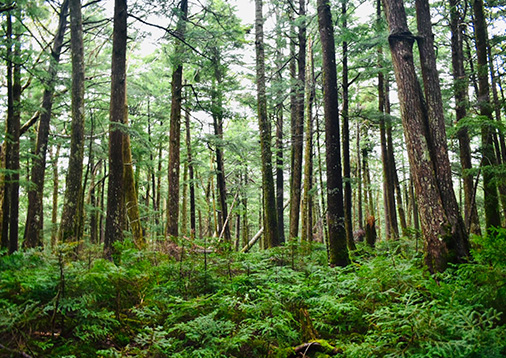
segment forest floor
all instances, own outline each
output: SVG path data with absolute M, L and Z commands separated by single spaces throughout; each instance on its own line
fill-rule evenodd
M 75 245 L 60 246 L 56 252 L 33 250 L 0 256 L 0 357 L 322 357 L 506 357 L 506 231 L 500 231 L 492 237 L 473 239 L 474 262 L 450 268 L 444 273 L 431 276 L 424 267 L 422 255 L 408 239 L 379 243 L 374 250 L 362 245 L 352 255 L 353 263 L 345 268 L 329 268 L 326 263 L 326 251 L 323 245 L 290 245 L 270 250 L 245 254 L 229 253 L 203 253 L 199 250 L 185 250 L 183 255 L 170 255 L 160 251 L 138 250 L 126 243 L 119 247 L 116 263 L 102 259 L 100 245 L 81 248 L 77 257 Z

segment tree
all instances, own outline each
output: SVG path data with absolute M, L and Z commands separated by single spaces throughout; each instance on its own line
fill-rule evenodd
M 82 194 L 83 161 L 84 153 L 84 81 L 84 54 L 81 3 L 81 0 L 69 0 L 70 16 L 71 41 L 72 61 L 72 111 L 71 134 L 71 144 L 68 170 L 66 178 L 66 187 L 59 234 L 59 239 L 63 242 L 79 240 L 79 228 L 82 218 L 81 206 Z
M 44 92 L 42 102 L 42 109 L 39 121 L 35 154 L 31 170 L 31 180 L 34 184 L 32 189 L 28 192 L 28 204 L 26 224 L 25 229 L 23 246 L 29 247 L 41 246 L 43 243 L 41 233 L 43 226 L 43 206 L 44 182 L 46 163 L 46 156 L 51 118 L 55 85 L 60 57 L 66 29 L 69 0 L 64 0 L 61 6 L 59 16 L 59 24 L 54 39 L 48 66 L 48 78 Z
M 180 162 L 180 129 L 181 121 L 182 89 L 183 67 L 181 56 L 183 48 L 181 42 L 177 42 L 175 50 L 175 59 L 171 88 L 172 96 L 170 122 L 168 181 L 169 188 L 167 208 L 167 224 L 166 235 L 170 237 L 178 237 L 179 199 L 179 184 Z M 188 0 L 181 0 L 180 5 L 180 16 L 176 31 L 180 39 L 184 39 L 185 29 L 188 12 Z
M 7 65 L 7 97 L 8 97 L 5 145 L 5 168 L 7 172 L 4 178 L 4 199 L 2 205 L 2 209 L 3 215 L 2 220 L 1 247 L 7 248 L 9 253 L 15 252 L 18 248 L 18 225 L 19 203 L 19 137 L 20 129 L 21 81 L 21 65 L 20 56 L 21 48 L 19 36 L 19 26 L 13 25 L 11 9 L 7 14 L 7 49 L 6 53 Z M 18 16 L 21 14 L 16 10 Z
M 302 172 L 304 129 L 304 96 L 306 48 L 306 19 L 305 0 L 299 0 L 298 18 L 298 38 L 299 50 L 297 56 L 297 79 L 295 85 L 294 102 L 291 104 L 295 106 L 292 112 L 293 117 L 291 121 L 292 127 L 291 168 L 290 189 L 290 207 L 289 238 L 298 237 L 301 198 Z
M 262 0 L 255 0 L 255 36 L 256 58 L 257 103 L 257 108 L 258 122 L 260 134 L 260 145 L 262 164 L 262 185 L 264 216 L 264 247 L 269 248 L 279 245 L 279 240 L 277 223 L 276 202 L 273 174 L 271 144 L 271 131 L 269 119 L 267 115 L 267 105 L 265 81 L 265 69 L 263 33 L 263 25 Z
M 337 80 L 333 26 L 330 7 L 328 0 L 318 0 L 317 4 L 320 39 L 322 48 L 323 72 L 323 101 L 325 121 L 326 154 L 327 176 L 327 194 L 329 237 L 329 264 L 333 266 L 347 266 L 350 262 L 348 252 L 344 219 L 343 192 L 340 146 L 339 119 L 337 101 L 338 96 L 337 89 Z
M 462 262 L 467 258 L 469 249 L 465 230 L 459 212 L 452 211 L 456 206 L 456 200 L 452 189 L 447 182 L 450 169 L 446 145 L 442 140 L 446 140 L 445 125 L 435 117 L 438 107 L 437 94 L 427 96 L 427 107 L 415 70 L 412 48 L 415 38 L 409 30 L 405 10 L 402 0 L 385 0 L 385 9 L 390 30 L 389 41 L 397 84 L 402 118 L 410 163 L 412 170 L 422 223 L 422 229 L 425 237 L 426 263 L 432 272 L 444 270 L 449 262 Z M 420 54 L 424 76 L 425 91 L 439 91 L 439 79 L 434 83 L 428 83 L 427 79 L 435 80 L 428 72 L 435 73 L 434 52 L 430 19 L 426 22 L 425 5 L 417 0 L 417 9 L 420 44 Z
M 490 102 L 490 89 L 488 77 L 487 42 L 488 40 L 486 19 L 484 13 L 482 0 L 473 0 L 474 27 L 477 59 L 478 91 L 478 104 L 480 111 L 480 115 L 483 116 L 483 123 L 481 129 L 481 141 L 483 181 L 485 217 L 485 225 L 487 229 L 491 227 L 499 227 L 501 224 L 497 186 L 493 172 L 493 167 L 496 163 L 496 155 L 494 150 L 493 137 L 493 130 L 491 125 L 493 109 Z
M 457 0 L 449 0 L 450 10 L 451 46 L 452 56 L 452 68 L 456 118 L 457 124 L 467 116 L 468 92 L 468 80 L 465 72 L 463 46 L 462 16 L 459 10 Z M 462 171 L 464 191 L 464 215 L 465 223 L 471 233 L 481 235 L 480 225 L 477 210 L 474 199 L 474 183 L 473 176 L 468 172 L 472 168 L 470 140 L 467 126 L 461 126 L 458 130 L 457 135 L 459 142 L 459 152 Z
M 124 214 L 124 164 L 123 147 L 124 143 L 122 126 L 124 123 L 126 111 L 126 65 L 127 31 L 127 5 L 126 0 L 115 0 L 114 15 L 113 44 L 113 49 L 111 61 L 111 97 L 109 115 L 110 120 L 109 129 L 109 175 L 107 197 L 107 209 L 105 229 L 104 248 L 104 252 L 107 258 L 111 259 L 114 250 L 113 246 L 114 242 L 123 240 Z

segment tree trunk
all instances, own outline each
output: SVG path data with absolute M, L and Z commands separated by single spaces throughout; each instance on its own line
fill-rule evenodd
M 263 29 L 262 0 L 255 0 L 256 9 L 255 30 L 256 63 L 258 116 L 260 135 L 260 140 L 262 167 L 262 185 L 264 216 L 264 247 L 269 248 L 280 245 L 278 233 L 276 205 L 272 165 L 271 140 L 271 130 L 268 116 L 267 115 L 267 104 L 265 84 L 265 75 Z
M 309 63 L 307 64 L 306 89 L 306 117 L 304 157 L 304 174 L 302 208 L 302 224 L 301 241 L 309 242 L 313 241 L 313 233 L 312 229 L 313 225 L 313 196 L 312 192 L 313 184 L 313 117 L 312 110 L 315 93 L 315 83 L 312 44 L 309 39 L 307 48 Z
M 21 83 L 20 45 L 18 35 L 13 39 L 13 30 L 12 15 L 9 11 L 7 15 L 7 49 L 6 53 L 7 63 L 7 95 L 8 99 L 5 143 L 5 165 L 6 173 L 4 179 L 4 192 L 1 246 L 7 249 L 10 254 L 14 252 L 18 249 L 18 223 L 19 201 L 19 141 L 20 119 Z
M 193 238 L 195 237 L 196 229 L 196 218 L 195 195 L 194 170 L 193 157 L 192 152 L 190 130 L 190 112 L 187 107 L 185 115 L 186 137 L 187 154 L 188 170 L 189 177 L 190 205 L 190 237 Z
M 344 202 L 345 228 L 348 248 L 352 251 L 356 249 L 353 237 L 352 210 L 352 197 L 351 178 L 350 155 L 350 140 L 349 117 L 349 81 L 348 58 L 348 42 L 344 40 L 342 44 L 343 58 L 342 80 L 343 92 L 343 105 L 342 109 L 343 131 L 342 135 L 343 157 Z M 346 2 L 342 1 L 342 14 L 343 20 L 342 27 L 345 32 L 347 28 L 347 9 Z
M 213 87 L 211 96 L 214 133 L 216 137 L 216 146 L 215 150 L 216 154 L 216 164 L 217 168 L 216 173 L 218 191 L 219 203 L 222 218 L 219 222 L 219 232 L 224 232 L 224 238 L 226 243 L 231 243 L 230 225 L 224 222 L 228 216 L 228 208 L 226 199 L 226 185 L 224 165 L 223 150 L 223 98 L 221 86 L 222 84 L 222 74 L 220 70 L 220 56 L 217 49 L 215 47 L 214 52 L 215 55 L 213 63 L 214 71 L 214 76 Z
M 284 118 L 283 113 L 283 91 L 278 89 L 276 96 L 276 106 L 275 110 L 276 122 L 276 204 L 277 212 L 278 232 L 280 244 L 281 243 L 285 242 L 283 205 L 284 199 L 284 173 L 283 142 L 283 122 Z M 276 33 L 277 44 L 276 55 L 276 65 L 278 73 L 278 84 L 281 88 L 281 84 L 284 83 L 283 74 L 283 62 L 281 44 L 283 34 L 280 26 L 276 26 Z M 277 13 L 277 23 L 281 22 L 281 15 Z M 294 63 L 292 60 L 290 63 Z
M 484 122 L 481 129 L 482 149 L 482 155 L 483 159 L 482 164 L 484 196 L 485 220 L 486 228 L 495 227 L 500 227 L 501 223 L 497 187 L 493 172 L 493 167 L 496 162 L 496 157 L 493 144 L 493 128 L 488 124 Z M 488 76 L 487 45 L 487 27 L 482 0 L 473 0 L 474 26 L 476 44 L 478 84 L 478 103 L 480 110 L 480 115 L 492 120 L 492 107 L 490 101 L 490 96 Z
M 464 66 L 463 37 L 464 35 L 461 29 L 462 23 L 461 15 L 458 9 L 458 0 L 450 0 L 450 16 L 451 38 L 452 60 L 456 118 L 457 123 L 467 116 L 468 94 L 468 80 L 466 75 Z M 468 172 L 472 167 L 470 141 L 468 130 L 466 126 L 461 126 L 457 133 L 459 144 L 459 152 L 464 188 L 464 213 L 465 223 L 469 232 L 477 235 L 481 235 L 480 224 L 476 206 L 474 200 L 474 183 L 473 176 Z
M 54 90 L 55 84 L 57 77 L 57 71 L 67 23 L 67 17 L 69 1 L 65 0 L 62 4 L 60 9 L 58 29 L 54 38 L 48 69 L 48 80 L 45 87 L 42 102 L 42 110 L 40 115 L 35 153 L 31 170 L 31 180 L 33 184 L 32 189 L 28 193 L 28 203 L 27 216 L 24 235 L 23 247 L 32 247 L 41 246 L 43 243 L 42 231 L 43 227 L 43 208 L 44 182 L 46 163 L 46 156 L 49 132 L 49 126 L 53 102 Z
M 330 8 L 328 0 L 317 0 L 319 30 L 323 53 L 323 94 L 325 121 L 326 147 L 327 182 L 328 223 L 329 227 L 329 265 L 345 266 L 350 263 L 348 252 L 344 219 L 343 189 L 341 165 L 339 120 L 338 107 L 337 78 L 335 56 L 335 50 L 333 26 Z
M 82 197 L 83 160 L 84 154 L 84 73 L 84 59 L 83 34 L 81 8 L 81 0 L 69 0 L 70 18 L 72 61 L 72 112 L 71 135 L 71 144 L 68 170 L 66 178 L 66 187 L 59 236 L 60 242 L 70 242 L 80 240 L 79 229 L 82 213 L 79 209 L 82 207 L 80 201 Z
M 290 213 L 289 236 L 291 238 L 298 237 L 300 211 L 301 197 L 302 169 L 303 151 L 304 115 L 304 96 L 305 74 L 306 41 L 305 0 L 299 0 L 299 9 L 298 13 L 300 21 L 299 24 L 298 38 L 299 50 L 297 57 L 297 63 L 298 75 L 295 87 L 295 102 L 294 100 L 295 110 L 291 113 L 295 116 L 292 122 L 292 127 L 291 174 L 290 199 Z
M 145 240 L 143 236 L 143 231 L 140 216 L 138 201 L 138 195 L 136 187 L 136 181 L 134 175 L 132 154 L 131 153 L 130 137 L 128 133 L 123 133 L 123 155 L 124 175 L 123 179 L 124 183 L 124 204 L 133 240 L 137 247 L 141 247 L 145 245 Z M 125 111 L 124 124 L 128 126 L 128 113 L 127 104 L 125 100 Z
M 450 211 L 456 202 L 453 191 L 446 187 L 446 171 L 450 170 L 446 146 L 439 139 L 446 139 L 445 128 L 433 117 L 427 117 L 428 109 L 423 101 L 423 96 L 414 66 L 412 48 L 415 38 L 408 29 L 406 15 L 402 0 L 385 0 L 385 8 L 390 30 L 389 41 L 397 83 L 402 118 L 410 163 L 412 169 L 425 239 L 426 253 L 426 264 L 432 272 L 444 270 L 449 262 L 463 262 L 468 256 L 467 236 L 462 224 L 462 219 L 458 220 L 458 213 Z M 422 62 L 427 61 L 426 56 L 431 55 L 421 51 Z M 439 80 L 430 85 L 439 87 Z M 427 41 L 426 34 L 422 31 L 421 36 Z M 436 103 L 430 103 L 429 107 L 435 108 Z M 453 202 L 444 204 L 444 199 Z M 446 162 L 441 157 L 446 155 Z M 430 26 L 430 22 L 422 26 Z M 429 87 L 435 91 L 435 87 Z
M 126 110 L 126 62 L 127 28 L 127 5 L 126 0 L 115 0 L 112 61 L 111 74 L 111 90 L 110 113 L 109 140 L 109 176 L 107 200 L 107 212 L 105 228 L 104 251 L 107 258 L 112 259 L 113 250 L 113 244 L 117 241 L 123 240 L 125 199 L 124 192 L 124 167 L 123 146 L 125 142 L 121 125 L 124 125 Z
M 52 225 L 51 230 L 51 238 L 50 242 L 51 248 L 54 248 L 57 242 L 58 226 L 57 227 L 58 207 L 59 185 L 59 173 L 58 164 L 60 148 L 60 145 L 57 145 L 56 150 L 54 157 L 52 157 L 51 148 L 49 154 L 52 162 L 53 176 L 53 183 L 52 204 L 52 208 L 51 221 Z
M 170 237 L 178 237 L 179 203 L 179 184 L 180 162 L 180 127 L 181 121 L 182 89 L 183 65 L 180 55 L 183 51 L 182 42 L 177 42 L 175 49 L 175 57 L 174 70 L 172 76 L 172 96 L 170 122 L 168 181 L 169 193 L 168 191 L 167 222 L 166 235 Z M 177 29 L 180 38 L 184 39 L 188 9 L 188 0 L 182 0 L 180 4 L 180 12 L 181 16 L 178 22 Z

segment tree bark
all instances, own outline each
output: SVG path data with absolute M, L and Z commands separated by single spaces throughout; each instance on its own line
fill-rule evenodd
M 302 174 L 304 122 L 304 93 L 305 75 L 306 41 L 305 0 L 299 0 L 299 9 L 298 14 L 300 19 L 298 33 L 298 39 L 299 49 L 297 57 L 297 66 L 298 74 L 295 86 L 295 102 L 294 100 L 295 110 L 291 113 L 295 116 L 292 122 L 292 127 L 291 174 L 290 199 L 290 212 L 289 235 L 290 238 L 298 237 L 299 231 L 299 225 L 301 198 Z
M 280 244 L 281 243 L 285 242 L 283 205 L 284 199 L 284 178 L 283 137 L 283 123 L 284 119 L 283 112 L 283 91 L 278 89 L 276 96 L 276 106 L 275 110 L 276 122 L 276 204 L 277 212 L 278 232 Z M 278 45 L 276 51 L 276 65 L 278 73 L 278 85 L 281 87 L 284 81 L 283 76 L 283 68 L 282 49 L 280 48 L 283 35 L 279 23 L 281 20 L 281 15 L 277 13 L 277 18 L 276 37 Z
M 48 80 L 44 90 L 42 102 L 42 110 L 40 115 L 35 153 L 31 170 L 31 180 L 33 184 L 32 189 L 28 193 L 28 203 L 27 216 L 24 235 L 23 247 L 34 247 L 43 245 L 43 240 L 42 233 L 44 216 L 43 210 L 44 183 L 46 163 L 46 156 L 49 132 L 49 126 L 51 117 L 55 84 L 57 77 L 58 66 L 66 28 L 69 1 L 65 0 L 62 4 L 60 10 L 58 27 L 53 42 L 48 68 Z
M 313 184 L 313 117 L 312 110 L 315 93 L 315 83 L 312 44 L 309 39 L 307 46 L 308 57 L 309 63 L 307 64 L 306 77 L 306 118 L 304 156 L 304 173 L 302 207 L 302 224 L 301 241 L 309 242 L 313 241 L 313 233 L 312 229 L 313 225 L 313 196 L 312 192 Z
M 126 62 L 127 28 L 127 5 L 126 0 L 115 0 L 114 18 L 113 41 L 112 63 L 111 72 L 111 92 L 109 138 L 109 176 L 107 200 L 107 211 L 105 228 L 104 249 L 105 256 L 111 260 L 114 251 L 113 246 L 115 242 L 123 240 L 123 232 L 125 216 L 124 175 L 124 166 L 123 147 L 124 143 L 122 125 L 124 124 L 126 111 Z
M 451 47 L 452 51 L 453 85 L 454 89 L 456 120 L 457 123 L 467 116 L 468 96 L 468 80 L 465 72 L 464 63 L 463 42 L 462 21 L 457 0 L 449 0 L 450 6 Z M 468 172 L 472 167 L 470 141 L 468 130 L 466 126 L 461 126 L 458 131 L 457 135 L 459 142 L 459 153 L 462 172 L 464 191 L 464 213 L 465 223 L 469 232 L 477 235 L 481 235 L 480 223 L 476 206 L 474 202 L 474 181 L 473 176 Z
M 351 178 L 350 155 L 350 140 L 349 117 L 349 81 L 348 58 L 348 42 L 344 40 L 342 44 L 343 58 L 342 80 L 343 92 L 343 105 L 342 109 L 343 131 L 342 135 L 343 159 L 344 201 L 345 228 L 348 248 L 352 251 L 356 249 L 353 237 L 352 210 L 352 197 Z M 345 32 L 347 28 L 347 9 L 346 2 L 342 1 L 342 14 L 343 20 L 342 27 Z
M 319 31 L 323 54 L 323 94 L 325 121 L 326 147 L 327 182 L 328 223 L 329 227 L 329 264 L 333 266 L 347 266 L 350 262 L 348 252 L 344 219 L 343 192 L 341 161 L 338 105 L 337 80 L 333 26 L 329 2 L 328 0 L 317 0 Z
M 78 209 L 82 207 L 80 201 L 82 197 L 83 160 L 84 154 L 84 123 L 85 119 L 84 114 L 84 59 L 83 36 L 81 5 L 81 0 L 69 0 L 70 18 L 72 61 L 72 112 L 71 135 L 71 144 L 68 170 L 66 178 L 66 187 L 59 236 L 60 242 L 70 242 L 80 240 L 79 229 L 79 225 L 81 221 L 82 212 Z
M 445 171 L 450 169 L 445 145 L 439 139 L 446 139 L 445 128 L 433 117 L 428 117 L 429 110 L 424 103 L 422 91 L 419 84 L 414 65 L 412 48 L 415 38 L 408 29 L 406 15 L 402 0 L 385 0 L 385 8 L 390 30 L 389 41 L 397 84 L 402 118 L 410 163 L 412 169 L 422 222 L 422 228 L 425 237 L 426 257 L 426 263 L 431 272 L 443 271 L 449 262 L 463 262 L 468 256 L 467 236 L 458 213 L 449 211 L 457 204 L 453 191 L 442 182 L 447 179 Z M 421 51 L 422 62 L 428 60 L 424 56 L 431 55 Z M 428 41 L 426 34 L 422 31 L 421 36 Z M 429 107 L 435 107 L 437 103 L 430 103 Z M 452 203 L 443 204 L 444 200 L 452 201 Z M 446 162 L 441 157 L 446 155 Z M 422 26 L 430 26 L 430 22 Z M 439 80 L 434 85 L 439 86 Z M 434 152 L 440 151 L 444 154 L 437 153 Z
M 265 67 L 263 33 L 263 25 L 262 0 L 255 0 L 256 9 L 255 30 L 256 64 L 257 86 L 257 107 L 260 135 L 260 140 L 262 167 L 262 185 L 264 216 L 264 247 L 269 248 L 280 245 L 279 239 L 277 223 L 276 200 L 274 186 L 271 146 L 271 130 L 268 116 L 267 115 L 267 104 L 265 82 Z
M 496 183 L 493 172 L 493 167 L 496 162 L 496 157 L 493 144 L 493 130 L 487 122 L 482 124 L 481 132 L 483 185 L 484 195 L 485 219 L 485 225 L 487 229 L 491 227 L 500 227 L 501 223 L 501 218 L 499 208 L 499 201 Z M 476 45 L 478 82 L 478 104 L 480 111 L 480 115 L 492 121 L 492 107 L 490 101 L 490 94 L 488 76 L 487 45 L 487 27 L 482 0 L 473 0 L 474 26 Z
M 183 50 L 182 43 L 178 42 L 175 48 L 175 53 L 176 59 L 172 76 L 172 95 L 170 124 L 168 182 L 169 191 L 168 195 L 166 235 L 170 237 L 178 237 L 179 203 L 179 184 L 180 162 L 180 127 L 181 121 L 182 89 L 183 67 L 182 59 L 179 56 Z M 180 10 L 181 16 L 178 22 L 177 31 L 180 37 L 184 39 L 186 23 L 188 12 L 188 0 L 182 0 L 180 4 Z

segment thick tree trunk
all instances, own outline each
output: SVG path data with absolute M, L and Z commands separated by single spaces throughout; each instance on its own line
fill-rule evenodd
M 172 99 L 171 104 L 169 150 L 168 183 L 169 188 L 167 210 L 167 222 L 166 235 L 170 237 L 178 237 L 179 213 L 179 188 L 180 158 L 180 128 L 181 120 L 183 67 L 182 58 L 179 57 L 183 50 L 182 43 L 178 42 L 175 49 L 176 60 L 174 64 L 174 70 L 172 76 Z M 181 38 L 184 38 L 188 11 L 188 0 L 182 0 L 180 4 L 180 12 L 181 16 L 178 22 L 177 28 L 177 32 Z
M 112 62 L 111 73 L 111 92 L 109 138 L 109 176 L 107 200 L 107 212 L 105 228 L 104 249 L 105 255 L 111 260 L 113 252 L 113 244 L 117 241 L 123 240 L 123 234 L 125 210 L 124 198 L 124 170 L 123 147 L 124 143 L 123 132 L 121 127 L 124 123 L 126 111 L 126 55 L 127 33 L 127 7 L 126 0 L 115 0 L 113 42 Z
M 299 0 L 299 9 L 298 14 L 300 19 L 298 33 L 298 41 L 299 49 L 297 57 L 297 66 L 298 74 L 295 86 L 295 102 L 294 100 L 295 109 L 291 114 L 295 116 L 292 122 L 292 139 L 291 162 L 290 209 L 289 237 L 292 238 L 298 237 L 301 199 L 303 149 L 304 121 L 304 96 L 305 74 L 306 50 L 306 23 L 305 18 L 306 14 L 305 7 L 305 0 Z
M 493 167 L 496 163 L 496 156 L 493 144 L 493 130 L 489 124 L 483 123 L 481 131 L 482 141 L 482 164 L 484 197 L 485 219 L 486 228 L 495 227 L 500 227 L 501 223 L 501 218 L 499 208 L 499 201 L 497 187 L 493 172 Z M 487 45 L 487 27 L 482 0 L 473 0 L 474 26 L 476 44 L 478 84 L 478 103 L 480 110 L 480 114 L 492 121 L 492 107 L 490 101 L 490 94 L 488 76 Z
M 82 212 L 78 209 L 82 207 L 80 201 L 82 197 L 83 160 L 84 154 L 84 123 L 85 119 L 84 114 L 84 58 L 83 35 L 81 7 L 81 0 L 69 0 L 70 14 L 70 18 L 72 61 L 72 105 L 71 144 L 68 170 L 66 178 L 66 187 L 59 236 L 60 242 L 76 241 L 80 240 L 79 229 L 79 225 L 81 221 Z
M 262 185 L 264 216 L 264 247 L 269 248 L 280 245 L 279 240 L 277 222 L 276 202 L 275 197 L 271 147 L 271 130 L 268 116 L 267 115 L 267 104 L 265 82 L 263 27 L 262 0 L 255 0 L 256 9 L 255 30 L 256 61 L 258 117 L 260 134 L 260 140 L 262 167 Z
M 59 17 L 59 22 L 56 34 L 54 38 L 48 68 L 48 80 L 44 92 L 42 102 L 42 110 L 40 115 L 35 153 L 31 170 L 31 180 L 33 184 L 33 188 L 28 191 L 28 203 L 27 216 L 24 235 L 23 247 L 30 247 L 41 246 L 43 243 L 42 231 L 43 227 L 43 206 L 44 182 L 46 163 L 46 156 L 49 132 L 49 125 L 52 112 L 53 98 L 58 66 L 66 28 L 69 1 L 65 0 L 61 5 Z
M 323 57 L 323 95 L 325 119 L 326 149 L 327 177 L 327 193 L 329 236 L 329 265 L 345 266 L 350 263 L 348 252 L 344 219 L 343 192 L 340 146 L 340 138 L 338 106 L 337 79 L 335 56 L 335 50 L 333 26 L 330 8 L 328 0 L 318 0 L 317 4 L 320 39 L 322 45 Z
M 385 0 L 385 8 L 390 31 L 389 41 L 397 83 L 402 118 L 410 163 L 412 170 L 421 217 L 426 249 L 426 264 L 432 272 L 444 270 L 449 262 L 461 262 L 465 260 L 468 254 L 467 237 L 462 223 L 462 219 L 458 220 L 458 212 L 450 212 L 456 201 L 453 191 L 446 187 L 446 183 L 441 183 L 447 178 L 445 172 L 450 169 L 445 145 L 440 142 L 439 138 L 446 138 L 445 129 L 432 116 L 430 121 L 427 116 L 428 110 L 423 100 L 423 94 L 419 84 L 414 65 L 412 48 L 415 38 L 408 29 L 406 15 L 402 0 Z M 446 155 L 447 168 L 444 168 L 445 163 L 441 157 Z M 444 200 L 453 201 L 445 206 Z M 444 153 L 435 155 L 434 151 L 441 151 Z M 434 107 L 436 103 L 431 103 L 428 107 Z M 426 53 L 421 51 L 421 57 Z M 422 62 L 428 59 L 422 58 Z M 422 32 L 421 36 L 427 35 Z M 440 86 L 438 82 L 434 85 Z
M 462 21 L 457 0 L 450 0 L 450 16 L 451 38 L 452 60 L 456 118 L 457 123 L 467 116 L 468 96 L 468 80 L 465 72 L 464 63 L 463 42 Z M 473 176 L 468 172 L 472 167 L 470 141 L 469 135 L 467 127 L 463 126 L 458 130 L 457 135 L 459 142 L 459 153 L 462 172 L 464 191 L 464 213 L 465 223 L 469 232 L 477 235 L 481 235 L 480 224 L 476 205 L 474 199 L 474 181 Z

